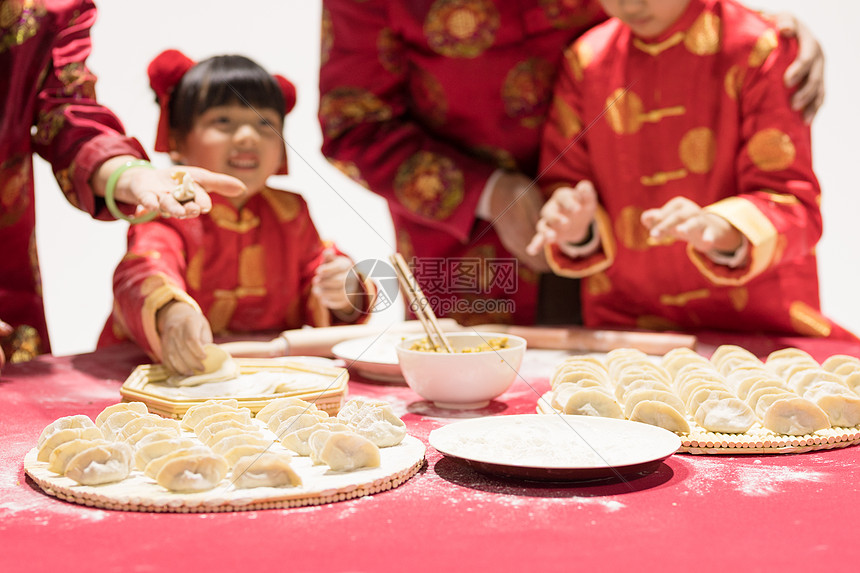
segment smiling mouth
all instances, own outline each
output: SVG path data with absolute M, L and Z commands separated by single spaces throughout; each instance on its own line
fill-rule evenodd
M 254 159 L 240 159 L 234 158 L 230 159 L 228 163 L 230 167 L 238 169 L 255 169 L 259 166 L 259 162 Z

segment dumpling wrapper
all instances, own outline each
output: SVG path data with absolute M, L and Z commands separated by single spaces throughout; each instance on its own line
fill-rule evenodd
M 309 456 L 311 452 L 308 441 L 311 435 L 318 430 L 339 431 L 347 431 L 351 428 L 336 418 L 329 418 L 314 425 L 296 430 L 288 433 L 282 438 L 280 443 L 286 448 L 302 456 Z
M 629 420 L 660 427 L 676 433 L 686 434 L 690 432 L 690 426 L 683 414 L 665 402 L 650 400 L 644 400 L 637 403 L 630 415 Z
M 624 415 L 629 418 L 638 403 L 646 400 L 666 403 L 682 415 L 686 412 L 684 403 L 673 393 L 666 391 L 651 389 L 644 389 L 644 388 L 627 393 L 624 403 Z
M 265 423 L 277 412 L 287 407 L 294 406 L 301 406 L 305 408 L 316 407 L 311 403 L 295 397 L 286 397 L 273 400 L 268 403 L 261 409 L 257 413 L 255 418 Z
M 211 449 L 206 446 L 196 444 L 188 447 L 176 449 L 169 453 L 153 459 L 146 465 L 143 471 L 146 476 L 151 478 L 156 479 L 159 472 L 168 461 L 180 457 L 201 454 L 214 454 Z
M 309 440 L 312 461 L 316 464 L 326 464 L 334 471 L 350 471 L 367 467 L 379 467 L 381 462 L 379 448 L 369 440 L 353 432 L 331 432 L 327 430 L 319 430 L 312 434 Z
M 764 427 L 776 433 L 780 434 L 800 436 L 810 434 L 818 430 L 830 428 L 831 424 L 825 412 L 820 408 L 808 400 L 798 397 L 774 401 L 766 411 L 762 423 Z
M 209 399 L 202 403 L 193 405 L 186 411 L 181 420 L 182 427 L 191 430 L 193 430 L 197 423 L 204 418 L 218 411 L 234 411 L 239 409 L 238 401 L 235 399 L 227 399 L 223 400 Z
M 113 442 L 105 445 L 93 446 L 75 455 L 66 466 L 65 476 L 83 485 L 99 485 L 123 480 L 131 473 L 133 452 L 130 445 L 120 442 Z
M 709 431 L 723 433 L 743 433 L 750 429 L 756 422 L 755 414 L 749 406 L 738 398 L 727 398 L 723 399 L 710 399 L 703 401 L 696 411 L 694 418 L 699 425 Z
M 393 411 L 390 404 L 384 401 L 354 399 L 349 401 L 339 413 L 337 417 L 360 435 L 370 440 L 378 447 L 389 447 L 399 444 L 403 440 L 407 433 L 406 425 Z
M 98 427 L 87 415 L 74 415 L 59 418 L 46 426 L 41 433 L 37 442 L 37 447 L 41 447 L 48 438 L 55 433 L 65 429 L 70 429 L 90 427 Z
M 586 388 L 571 393 L 558 402 L 564 414 L 582 415 L 604 417 L 619 419 L 624 419 L 623 413 L 621 408 L 614 398 L 605 392 L 595 388 Z
M 106 440 L 95 439 L 95 440 L 78 438 L 63 443 L 56 447 L 51 453 L 48 462 L 49 463 L 48 470 L 58 474 L 63 475 L 70 460 L 79 453 L 92 446 L 108 444 Z
M 241 489 L 259 487 L 275 487 L 298 486 L 303 485 L 300 477 L 291 466 L 291 456 L 287 454 L 281 454 L 268 452 L 257 455 L 251 455 L 240 458 L 234 465 L 231 475 L 231 481 L 235 487 Z
M 95 423 L 99 428 L 111 414 L 121 411 L 134 411 L 140 414 L 146 414 L 148 411 L 147 406 L 142 402 L 122 402 L 105 407 L 96 418 Z
M 155 477 L 157 483 L 166 489 L 177 492 L 193 492 L 206 491 L 214 488 L 226 475 L 229 469 L 227 462 L 222 456 L 210 453 L 193 453 L 171 459 L 161 466 Z
M 63 429 L 53 433 L 46 439 L 38 450 L 37 457 L 37 461 L 49 462 L 51 454 L 55 448 L 66 442 L 77 439 L 95 440 L 104 438 L 103 433 L 94 425 L 90 427 Z
M 192 439 L 179 437 L 180 438 L 172 438 L 150 442 L 137 449 L 134 455 L 134 465 L 137 470 L 144 471 L 149 462 L 178 450 L 192 447 L 197 444 Z
M 206 344 L 204 348 L 206 355 L 202 361 L 203 365 L 202 371 L 196 371 L 192 376 L 187 376 L 176 374 L 169 376 L 165 382 L 169 386 L 179 387 L 194 386 L 212 382 L 218 382 L 235 379 L 239 374 L 239 366 L 228 352 L 216 344 Z

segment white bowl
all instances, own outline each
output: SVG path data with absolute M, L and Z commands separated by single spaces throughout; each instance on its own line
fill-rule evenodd
M 408 349 L 416 342 L 427 337 L 423 335 L 406 338 L 395 347 L 404 378 L 411 389 L 440 408 L 459 409 L 472 409 L 484 407 L 493 399 L 505 392 L 516 379 L 526 348 L 526 342 L 523 338 L 506 334 L 484 332 L 472 333 L 446 333 L 447 337 L 456 353 L 422 351 Z M 461 353 L 462 348 L 477 347 L 491 338 L 508 338 L 508 347 L 501 350 Z

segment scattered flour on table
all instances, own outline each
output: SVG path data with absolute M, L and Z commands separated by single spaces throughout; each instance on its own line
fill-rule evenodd
M 715 484 L 729 484 L 742 494 L 752 496 L 766 496 L 781 492 L 783 484 L 794 482 L 822 482 L 828 473 L 814 470 L 762 465 L 760 460 L 754 460 L 749 463 L 735 460 L 730 463 L 718 457 L 698 457 L 676 456 L 692 468 L 691 475 L 681 484 L 688 489 L 685 493 L 707 495 Z

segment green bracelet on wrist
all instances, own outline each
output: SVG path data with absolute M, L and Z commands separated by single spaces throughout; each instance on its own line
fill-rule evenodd
M 121 175 L 130 168 L 139 167 L 147 167 L 151 169 L 156 169 L 149 161 L 139 159 L 135 159 L 126 162 L 113 171 L 107 180 L 104 197 L 108 210 L 115 218 L 124 220 L 132 224 L 141 223 L 150 221 L 156 217 L 158 213 L 153 211 L 137 218 L 127 216 L 117 206 L 114 195 L 116 183 Z

